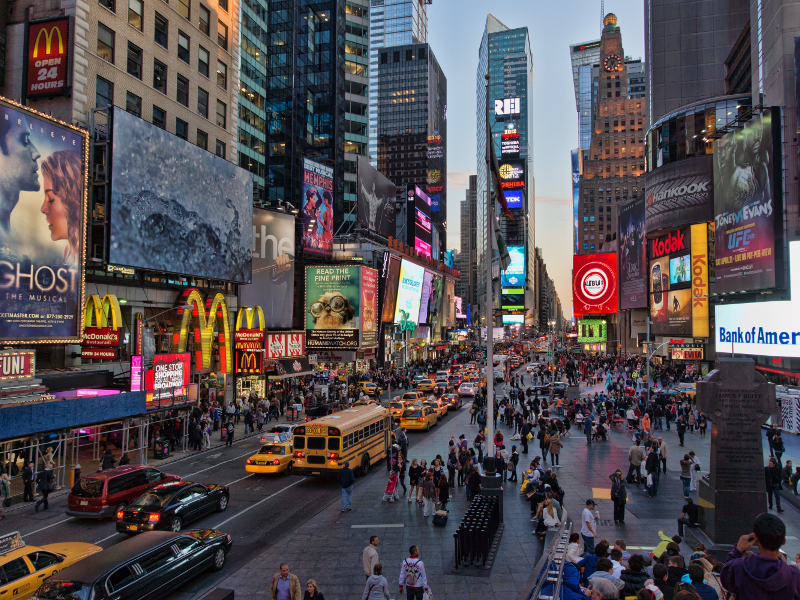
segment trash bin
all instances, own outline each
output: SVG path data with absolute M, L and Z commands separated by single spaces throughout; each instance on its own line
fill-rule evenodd
M 154 459 L 164 459 L 169 457 L 170 451 L 170 443 L 168 438 L 164 437 L 155 438 L 153 447 L 154 449 Z

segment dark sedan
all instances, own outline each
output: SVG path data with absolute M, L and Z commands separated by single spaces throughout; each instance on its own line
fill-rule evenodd
M 179 531 L 187 524 L 213 512 L 220 512 L 226 510 L 229 499 L 229 490 L 227 486 L 215 485 L 205 485 L 189 482 L 178 482 L 156 486 L 134 501 L 130 505 L 116 513 L 116 528 L 118 532 L 129 533 L 158 530 Z

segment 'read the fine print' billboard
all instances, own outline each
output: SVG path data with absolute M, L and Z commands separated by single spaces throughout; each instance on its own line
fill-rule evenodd
M 766 289 L 775 287 L 776 222 L 781 223 L 781 185 L 780 160 L 775 160 L 776 151 L 780 155 L 780 112 L 776 107 L 757 114 L 742 128 L 726 135 L 715 142 L 714 155 L 714 197 L 716 294 Z
M 333 168 L 329 166 L 304 158 L 303 163 L 303 183 L 302 187 L 301 210 L 303 229 L 302 236 L 304 252 L 328 257 L 332 255 L 333 239 Z
M 7 342 L 80 342 L 83 328 L 83 276 L 87 183 L 88 140 L 84 131 L 3 99 L 0 103 L 0 183 L 3 207 L 0 213 L 0 340 Z
M 573 311 L 575 315 L 617 313 L 617 253 L 604 253 L 589 255 L 577 255 L 573 257 Z
M 112 108 L 112 161 L 109 261 L 114 264 L 238 283 L 249 283 L 251 279 L 253 174 L 117 107 Z

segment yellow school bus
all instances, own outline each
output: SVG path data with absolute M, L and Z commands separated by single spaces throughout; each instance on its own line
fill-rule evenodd
M 345 461 L 349 461 L 351 469 L 360 471 L 362 476 L 368 472 L 371 465 L 387 456 L 391 441 L 390 414 L 388 410 L 380 406 L 366 405 L 343 410 L 296 427 L 293 431 L 293 473 L 303 475 L 338 475 Z

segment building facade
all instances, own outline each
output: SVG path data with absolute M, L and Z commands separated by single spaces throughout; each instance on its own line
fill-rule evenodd
M 463 303 L 471 306 L 471 310 L 475 310 L 477 288 L 479 284 L 478 279 L 477 256 L 477 201 L 478 195 L 476 175 L 469 175 L 469 186 L 465 194 L 465 199 L 460 202 L 460 250 L 461 266 L 455 267 L 460 271 L 461 279 L 467 286 L 467 295 Z
M 579 115 L 579 146 L 583 154 L 584 161 L 588 158 L 588 152 L 591 141 L 591 134 L 593 123 L 593 66 L 599 65 L 600 49 L 600 40 L 593 41 L 570 45 L 570 53 L 576 102 L 576 109 Z

